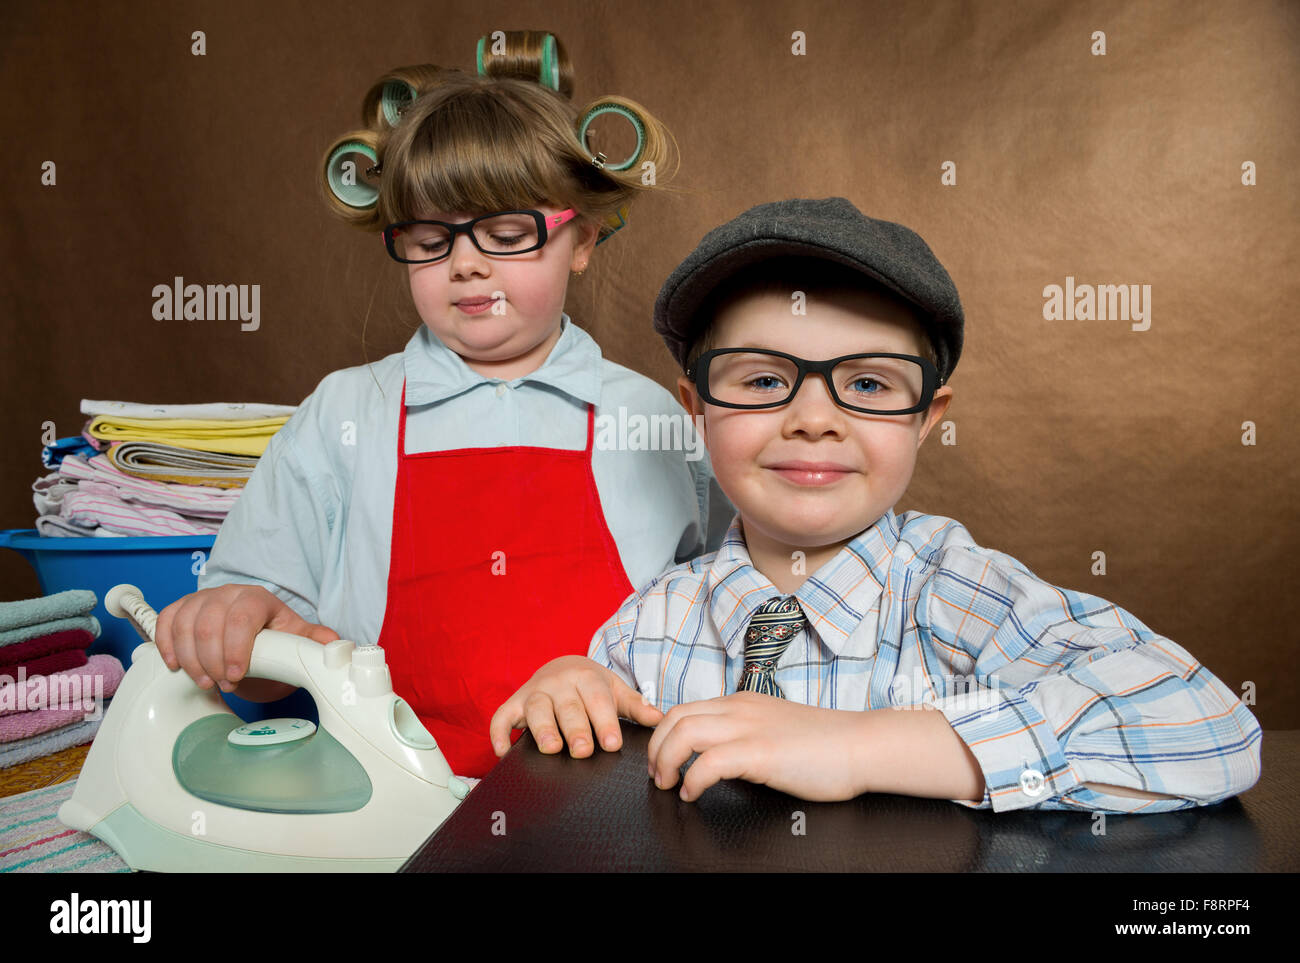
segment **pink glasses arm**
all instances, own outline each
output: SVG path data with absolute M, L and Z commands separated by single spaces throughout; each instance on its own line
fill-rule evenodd
M 576 217 L 578 213 L 573 209 L 568 209 L 558 214 L 548 216 L 546 219 L 548 229 L 553 229 L 560 226 Z

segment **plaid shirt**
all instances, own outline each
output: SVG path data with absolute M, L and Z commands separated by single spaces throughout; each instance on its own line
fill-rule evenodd
M 952 800 L 973 808 L 1156 812 L 1211 804 L 1250 788 L 1259 777 L 1261 729 L 1239 698 L 1178 645 L 1152 631 L 1128 612 L 1097 597 L 1048 585 L 1008 555 L 976 545 L 963 525 L 948 518 L 890 510 L 807 579 L 795 594 L 811 626 L 792 641 L 776 665 L 775 677 L 787 699 L 826 708 L 858 711 L 928 702 L 940 710 L 977 759 L 985 778 L 983 802 Z M 780 593 L 751 563 L 737 515 L 719 551 L 668 570 L 626 601 L 594 638 L 588 656 L 613 670 L 661 709 L 736 692 L 744 665 L 744 630 L 759 605 Z M 1166 800 L 1127 798 L 1085 788 L 1085 781 L 1177 796 Z

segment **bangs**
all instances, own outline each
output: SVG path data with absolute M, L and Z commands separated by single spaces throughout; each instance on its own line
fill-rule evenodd
M 468 90 L 447 98 L 434 95 L 428 109 L 417 101 L 384 158 L 385 182 L 380 192 L 387 222 L 421 219 L 433 213 L 474 213 L 535 207 L 546 202 L 567 203 L 568 183 L 557 157 L 562 155 L 542 132 L 546 128 L 534 119 L 522 115 L 521 105 L 490 96 L 486 90 Z

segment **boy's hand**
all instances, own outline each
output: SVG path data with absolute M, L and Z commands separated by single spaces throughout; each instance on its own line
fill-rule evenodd
M 763 784 L 810 801 L 834 801 L 851 799 L 867 790 L 858 784 L 864 771 L 867 713 L 826 709 L 750 692 L 739 692 L 724 697 L 678 705 L 669 710 L 651 738 L 648 749 L 649 773 L 659 788 L 668 789 L 677 783 L 680 768 L 693 753 L 700 753 L 684 776 L 680 797 L 690 802 L 719 780 L 737 778 Z
M 609 669 L 583 656 L 565 656 L 552 660 L 537 671 L 531 679 L 498 708 L 490 723 L 490 736 L 495 753 L 500 758 L 510 747 L 510 731 L 515 728 L 528 728 L 543 754 L 557 753 L 567 741 L 573 758 L 585 758 L 593 753 L 592 727 L 603 749 L 614 751 L 621 748 L 620 716 L 648 726 L 657 724 L 664 715 Z
M 254 638 L 264 628 L 305 636 L 323 644 L 340 638 L 332 629 L 307 622 L 276 596 L 261 586 L 230 584 L 192 593 L 167 606 L 158 616 L 155 632 L 155 643 L 164 662 L 173 671 L 182 667 L 204 690 L 216 685 L 224 692 L 232 692 L 248 670 Z M 287 694 L 293 687 L 276 683 L 279 689 L 266 688 L 266 694 L 275 697 Z

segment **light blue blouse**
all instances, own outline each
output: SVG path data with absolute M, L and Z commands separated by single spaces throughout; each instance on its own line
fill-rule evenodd
M 380 637 L 387 597 L 400 399 L 406 378 L 407 453 L 478 447 L 523 446 L 583 449 L 587 440 L 587 403 L 594 404 L 597 423 L 592 469 L 604 515 L 629 580 L 637 589 L 676 563 L 719 547 L 734 511 L 716 484 L 701 440 L 684 429 L 687 414 L 667 390 L 645 377 L 604 359 L 596 342 L 564 314 L 561 337 L 541 368 L 524 377 L 508 381 L 481 376 L 421 325 L 404 350 L 376 362 L 329 373 L 270 442 L 244 492 L 224 522 L 197 585 L 202 589 L 233 582 L 263 585 L 310 622 L 326 625 L 348 640 L 374 642 Z M 529 499 L 528 479 L 520 479 L 518 498 Z M 429 551 L 456 551 L 456 545 L 431 545 Z

